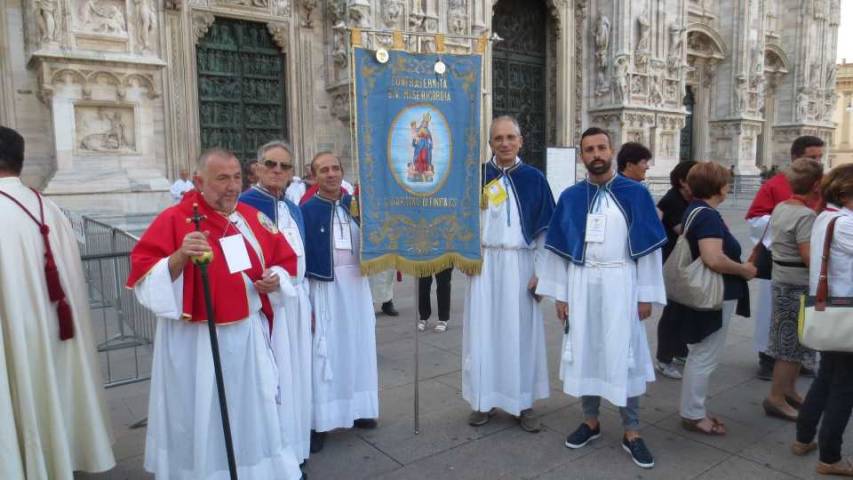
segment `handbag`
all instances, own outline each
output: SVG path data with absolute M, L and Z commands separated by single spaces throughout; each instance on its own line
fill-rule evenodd
M 769 222 L 761 238 L 754 247 L 747 261 L 749 263 L 753 263 L 758 271 L 755 278 L 767 280 L 771 280 L 772 264 L 772 255 L 770 250 L 766 248 L 763 241 L 769 228 Z
M 693 260 L 691 250 L 686 235 L 693 220 L 699 211 L 709 207 L 698 207 L 692 211 L 685 222 L 685 229 L 679 237 L 673 250 L 664 265 L 664 277 L 668 298 L 676 302 L 696 310 L 721 310 L 723 302 L 723 278 L 721 274 L 713 271 L 705 265 L 700 256 Z
M 829 297 L 828 272 L 830 249 L 836 222 L 839 217 L 834 217 L 828 225 L 825 237 L 820 269 L 820 274 L 815 296 L 801 295 L 798 322 L 798 332 L 801 345 L 819 351 L 844 352 L 853 352 L 853 297 Z

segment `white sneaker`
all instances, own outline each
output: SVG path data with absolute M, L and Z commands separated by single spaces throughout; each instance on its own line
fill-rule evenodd
M 682 379 L 682 373 L 671 363 L 665 363 L 655 360 L 655 370 L 664 376 L 669 378 L 678 380 Z
M 428 321 L 426 320 L 419 320 L 417 325 L 417 329 L 420 331 L 425 331 Z
M 435 332 L 441 333 L 446 331 L 447 329 L 447 321 L 438 321 L 437 325 L 434 328 Z

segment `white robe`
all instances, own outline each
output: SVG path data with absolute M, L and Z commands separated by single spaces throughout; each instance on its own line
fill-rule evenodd
M 180 201 L 184 193 L 194 188 L 194 184 L 189 180 L 184 180 L 179 178 L 171 185 L 170 189 L 170 193 L 174 202 L 176 203 Z
M 766 352 L 769 345 L 769 336 L 771 324 L 772 304 L 772 289 L 771 280 L 754 278 L 753 280 L 756 285 L 757 291 L 753 316 L 755 320 L 753 339 L 753 351 L 758 352 Z M 747 222 L 750 226 L 750 238 L 754 246 L 760 241 L 769 249 L 772 242 L 771 232 L 768 227 L 771 215 L 765 215 L 748 219 Z
M 73 314 L 74 338 L 60 342 L 55 304 L 49 301 L 44 270 L 44 243 L 37 226 L 27 214 L 4 196 L 0 196 L 3 226 L 0 230 L 0 351 L 0 479 L 73 479 L 73 471 L 101 472 L 115 466 L 108 413 L 103 401 L 101 372 L 95 352 L 88 299 L 77 243 L 70 224 L 59 209 L 49 199 L 44 199 L 44 219 L 50 230 L 49 237 L 62 285 Z M 20 202 L 35 216 L 40 217 L 37 197 L 15 177 L 0 178 L 0 189 Z
M 163 258 L 134 289 L 139 302 L 159 317 L 154 346 L 144 467 L 159 479 L 197 479 L 224 480 L 229 478 L 227 459 L 207 324 L 181 321 L 183 282 L 182 275 L 172 282 L 168 266 L 168 258 Z M 251 281 L 244 275 L 250 314 L 246 319 L 231 324 L 218 326 L 217 331 L 232 437 L 240 478 L 297 479 L 302 476 L 295 455 L 287 446 L 282 436 L 278 410 L 281 399 L 277 367 L 270 344 L 268 320 L 260 311 L 261 301 Z M 284 295 L 292 292 L 287 272 L 279 267 L 271 267 L 281 279 L 282 289 L 269 295 L 274 308 L 279 309 Z M 229 217 L 257 252 L 259 247 L 249 227 L 238 213 Z
M 560 377 L 564 384 L 564 392 L 573 396 L 602 396 L 616 406 L 625 406 L 628 397 L 638 396 L 646 392 L 646 383 L 654 381 L 655 377 L 644 325 L 638 318 L 637 302 L 648 302 L 664 305 L 666 301 L 660 249 L 633 261 L 628 252 L 626 220 L 609 192 L 599 196 L 591 211 L 606 215 L 605 241 L 600 243 L 586 243 L 585 265 L 578 266 L 549 251 L 543 263 L 537 292 L 569 304 L 569 335 L 564 335 L 560 366 Z
M 312 417 L 312 378 L 311 371 L 312 349 L 311 310 L 308 283 L 305 279 L 306 260 L 304 253 L 304 243 L 295 220 L 291 216 L 290 211 L 283 202 L 278 202 L 278 227 L 290 241 L 291 248 L 298 254 L 297 275 L 290 280 L 296 291 L 296 295 L 284 299 L 283 310 L 276 311 L 276 319 L 283 318 L 283 322 L 275 322 L 272 334 L 272 347 L 275 354 L 279 373 L 279 383 L 282 387 L 282 400 L 280 407 L 283 433 L 287 442 L 300 462 L 308 458 L 310 453 L 310 436 Z
M 393 289 L 396 272 L 395 270 L 388 270 L 370 276 L 368 277 L 371 293 L 374 303 L 383 304 L 393 300 Z
M 483 246 L 483 267 L 480 275 L 469 277 L 465 299 L 463 322 L 463 396 L 473 410 L 485 412 L 495 407 L 517 416 L 521 411 L 532 407 L 535 400 L 547 398 L 550 392 L 542 311 L 526 287 L 536 269 L 536 259 L 541 253 L 542 236 L 530 246 L 526 243 L 521 230 L 519 214 L 511 185 L 507 187 L 507 200 L 497 206 L 491 205 L 481 213 L 481 242 Z M 507 227 L 507 208 L 510 216 Z
M 348 219 L 352 242 L 352 250 L 334 249 L 334 281 L 330 282 L 310 279 L 311 302 L 315 316 L 314 354 L 312 363 L 313 373 L 313 429 L 319 432 L 352 427 L 354 420 L 362 418 L 378 418 L 379 412 L 377 363 L 375 333 L 375 317 L 368 280 L 361 275 L 357 255 L 359 248 L 359 228 L 342 207 L 337 206 L 337 214 L 333 223 L 333 235 L 339 235 L 338 219 Z

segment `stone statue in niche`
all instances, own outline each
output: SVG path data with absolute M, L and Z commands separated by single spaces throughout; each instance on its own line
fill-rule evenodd
M 306 28 L 312 28 L 313 24 L 311 18 L 312 12 L 319 7 L 319 0 L 302 0 L 301 5 L 304 16 L 304 20 L 302 26 Z
M 825 99 L 825 105 L 823 117 L 823 121 L 830 122 L 832 118 L 834 112 L 834 108 L 833 108 L 837 101 L 838 97 L 837 93 L 831 93 L 827 92 Z
M 736 99 L 735 112 L 744 112 L 746 109 L 746 77 L 743 75 L 738 75 L 736 78 L 735 95 Z
M 614 92 L 616 102 L 625 102 L 630 98 L 629 90 L 630 78 L 628 56 L 621 56 L 614 60 Z
M 657 71 L 654 75 L 649 78 L 650 84 L 650 89 L 649 100 L 651 104 L 659 105 L 663 103 L 664 99 L 662 93 L 662 86 L 664 79 L 664 75 L 663 71 Z
M 37 22 L 42 41 L 47 42 L 57 42 L 57 24 L 56 20 L 58 7 L 57 0 L 36 0 L 36 14 Z
M 797 119 L 804 121 L 808 119 L 809 110 L 809 106 L 810 100 L 805 88 L 801 88 L 797 96 Z
M 118 35 L 126 35 L 125 20 L 124 14 L 119 6 L 106 1 L 90 0 L 86 0 L 83 5 L 79 13 L 79 22 L 83 30 L 94 33 L 100 33 Z
M 683 35 L 684 29 L 674 23 L 669 28 L 670 39 L 669 37 L 669 49 L 667 59 L 667 66 L 670 72 L 676 72 L 682 63 L 682 51 Z
M 637 65 L 642 65 L 647 64 L 650 45 L 650 39 L 649 35 L 650 25 L 650 21 L 646 13 L 644 13 L 637 17 L 637 22 L 638 39 L 635 51 L 636 53 L 635 61 Z
M 368 0 L 350 0 L 348 7 L 348 17 L 350 26 L 360 28 L 370 28 L 372 24 L 371 17 L 371 6 Z
M 399 21 L 404 12 L 404 6 L 401 0 L 383 0 L 382 5 L 382 20 L 385 27 L 390 28 L 399 27 Z
M 127 134 L 128 126 L 123 119 L 120 111 L 116 110 L 109 112 L 100 108 L 96 118 L 85 119 L 81 117 L 82 122 L 79 149 L 94 152 L 130 152 L 134 150 L 134 146 Z
M 156 12 L 152 0 L 134 0 L 137 14 L 137 24 L 139 40 L 143 51 L 151 49 L 151 42 L 154 32 L 156 20 Z
M 452 0 L 450 3 L 450 11 L 448 15 L 448 29 L 451 34 L 463 35 L 466 33 L 468 21 L 467 6 L 464 0 Z
M 609 83 L 606 76 L 607 70 L 607 62 L 610 34 L 610 21 L 605 15 L 599 15 L 594 28 L 593 35 L 595 52 L 594 54 L 597 73 L 596 74 L 596 87 L 595 89 L 596 95 L 605 95 L 609 90 Z

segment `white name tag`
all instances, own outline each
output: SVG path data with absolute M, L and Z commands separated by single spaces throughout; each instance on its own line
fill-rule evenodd
M 336 224 L 333 232 L 334 238 L 335 249 L 342 250 L 352 250 L 352 240 L 350 227 L 348 223 L 339 224 Z
M 286 228 L 282 230 L 290 246 L 298 257 L 304 256 L 304 248 L 299 230 L 297 226 L 292 226 Z
M 585 242 L 590 243 L 603 243 L 605 238 L 606 217 L 602 214 L 589 214 L 587 215 Z
M 251 268 L 251 263 L 243 236 L 239 234 L 224 237 L 219 240 L 222 249 L 229 269 L 229 272 L 233 274 L 247 270 Z

